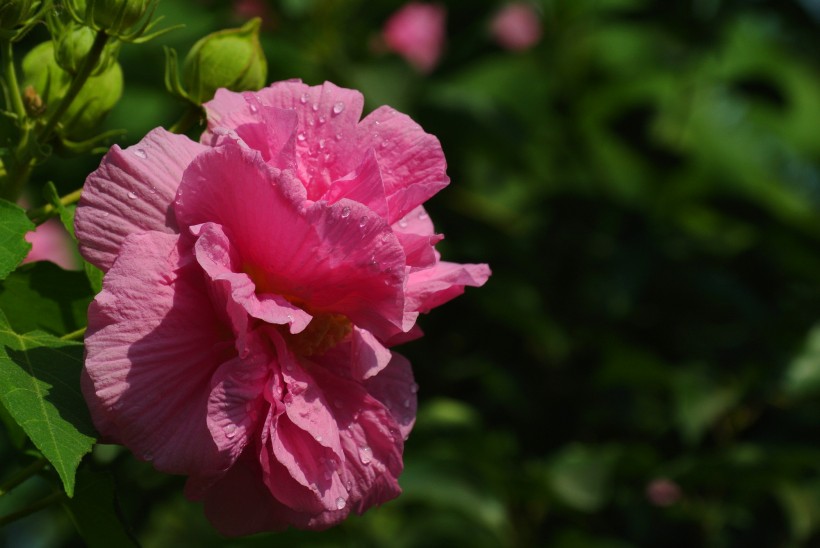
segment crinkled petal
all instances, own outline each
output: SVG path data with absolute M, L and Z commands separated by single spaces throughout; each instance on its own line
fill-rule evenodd
M 103 290 L 89 307 L 89 325 L 85 340 L 86 350 L 83 390 L 96 424 L 105 435 L 127 446 L 141 458 L 152 461 L 157 469 L 172 473 L 209 475 L 225 470 L 231 457 L 220 452 L 207 426 L 207 408 L 212 375 L 220 365 L 232 357 L 232 339 L 225 340 L 225 329 L 212 309 L 199 270 L 179 243 L 179 236 L 154 232 L 130 235 L 123 244 L 121 255 L 106 275 Z
M 449 184 L 449 178 L 446 174 L 446 161 L 438 139 L 427 133 L 409 117 L 387 106 L 378 108 L 361 121 L 357 130 L 358 150 L 373 149 L 376 154 L 387 198 L 389 213 L 387 219 L 390 224 L 394 223 Z
M 381 217 L 386 218 L 388 211 L 384 187 L 375 154 L 371 149 L 365 155 L 361 164 L 356 171 L 339 180 L 334 181 L 332 185 L 322 198 L 332 204 L 343 198 L 347 198 L 367 206 Z
M 301 185 L 283 172 L 267 166 L 259 155 L 235 145 L 227 145 L 201 154 L 186 171 L 177 196 L 176 213 L 181 225 L 194 225 L 209 221 L 222 225 L 226 230 L 258 292 L 277 294 L 308 303 L 312 309 L 343 314 L 356 324 L 380 334 L 402 323 L 405 255 L 396 238 L 380 216 L 361 204 L 344 199 L 332 205 L 306 202 Z
M 236 250 L 221 226 L 213 223 L 205 223 L 194 227 L 198 237 L 194 247 L 194 252 L 197 260 L 212 281 L 220 286 L 224 292 L 226 301 L 237 304 L 237 311 L 233 313 L 234 331 L 240 334 L 242 329 L 247 327 L 247 323 L 235 318 L 236 314 L 246 314 L 272 324 L 289 324 L 291 334 L 303 331 L 312 318 L 310 314 L 289 302 L 280 295 L 264 293 L 257 295 L 255 285 L 248 275 L 239 271 L 241 261 Z
M 486 282 L 491 273 L 489 267 L 485 264 L 463 264 L 447 262 L 440 262 L 431 268 L 413 273 L 408 276 L 407 291 L 407 310 L 425 313 L 438 306 L 462 294 L 465 286 L 480 287 Z
M 75 218 L 75 229 L 82 255 L 90 262 L 105 271 L 111 267 L 125 238 L 130 234 L 151 230 L 168 233 L 177 233 L 177 225 L 171 205 L 185 169 L 195 156 L 207 148 L 184 137 L 172 134 L 158 127 L 135 145 L 122 150 L 115 144 L 105 156 L 99 168 L 89 175 L 85 183 Z
M 381 342 L 368 331 L 356 327 L 353 330 L 351 340 L 352 347 L 351 374 L 354 379 L 360 380 L 367 379 L 376 375 L 387 366 L 391 359 L 391 351 L 384 346 Z

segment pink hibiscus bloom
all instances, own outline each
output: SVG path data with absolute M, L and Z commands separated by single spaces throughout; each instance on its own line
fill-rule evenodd
M 49 261 L 54 263 L 66 270 L 83 270 L 81 258 L 77 255 L 76 248 L 69 234 L 58 219 L 51 219 L 38 226 L 34 231 L 26 234 L 25 239 L 32 244 L 32 248 L 24 260 L 23 264 L 40 261 Z
M 83 256 L 106 272 L 103 289 L 89 308 L 83 389 L 97 428 L 105 438 L 123 444 L 161 471 L 187 475 L 186 496 L 204 502 L 206 514 L 222 534 L 237 535 L 288 527 L 322 529 L 398 495 L 404 441 L 415 420 L 416 388 L 409 362 L 389 347 L 418 336 L 417 316 L 488 280 L 489 267 L 442 262 L 434 247 L 440 238 L 421 204 L 449 183 L 439 142 L 406 116 L 383 106 L 361 120 L 362 94 L 329 84 L 313 87 L 289 80 L 251 94 L 220 90 L 206 106 L 209 126 L 198 143 L 158 128 L 127 150 L 114 146 L 86 181 L 75 224 Z
M 542 33 L 542 28 L 540 18 L 531 4 L 523 2 L 516 2 L 507 5 L 494 16 L 490 28 L 492 34 L 498 44 L 506 49 L 514 51 L 522 51 L 530 48 L 540 41 Z
M 437 64 L 443 49 L 445 33 L 446 9 L 440 5 L 416 3 L 408 3 L 390 17 L 386 23 L 383 32 L 384 41 L 388 48 L 402 56 L 419 71 L 426 73 L 430 72 Z

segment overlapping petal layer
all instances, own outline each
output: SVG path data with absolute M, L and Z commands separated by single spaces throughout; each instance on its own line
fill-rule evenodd
M 77 213 L 76 230 L 84 257 L 106 271 L 104 288 L 90 308 L 83 389 L 98 428 L 108 439 L 122 443 L 163 471 L 187 475 L 186 496 L 203 501 L 207 516 L 224 535 L 237 535 L 292 526 L 321 529 L 398 495 L 404 441 L 415 422 L 416 388 L 409 362 L 389 347 L 420 335 L 415 318 L 489 278 L 488 267 L 441 262 L 434 246 L 441 239 L 421 204 L 449 183 L 440 143 L 407 117 L 384 106 L 360 121 L 363 99 L 358 92 L 326 84 L 314 87 L 288 80 L 255 93 L 239 94 L 221 90 L 206 107 L 210 123 L 199 144 L 158 129 L 129 149 L 113 148 L 89 177 Z

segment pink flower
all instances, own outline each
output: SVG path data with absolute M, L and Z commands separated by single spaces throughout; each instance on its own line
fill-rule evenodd
M 523 51 L 535 45 L 541 39 L 542 29 L 540 18 L 531 4 L 524 2 L 516 2 L 507 5 L 496 14 L 491 23 L 490 30 L 496 41 L 505 49 L 516 51 Z
M 237 535 L 288 527 L 322 529 L 398 495 L 404 441 L 415 421 L 416 388 L 409 362 L 388 348 L 418 336 L 417 316 L 488 280 L 489 267 L 442 262 L 434 246 L 441 239 L 421 204 L 449 183 L 439 142 L 405 115 L 381 106 L 362 120 L 362 94 L 329 84 L 313 87 L 289 80 L 251 94 L 220 90 L 206 106 L 209 126 L 198 143 L 158 128 L 127 150 L 114 146 L 87 180 L 75 220 L 82 254 L 106 272 L 103 290 L 90 306 L 83 389 L 97 428 L 105 438 L 123 444 L 161 471 L 187 475 L 186 496 L 204 502 L 206 514 L 222 534 Z
M 671 480 L 666 478 L 655 478 L 646 487 L 645 494 L 648 500 L 654 505 L 660 507 L 668 507 L 674 505 L 681 498 L 682 494 L 681 490 L 678 484 Z
M 34 231 L 27 233 L 25 237 L 28 242 L 32 244 L 32 248 L 22 263 L 28 263 L 40 261 L 51 261 L 66 270 L 82 270 L 82 263 L 69 234 L 58 219 L 51 219 L 37 227 Z
M 445 31 L 446 11 L 444 7 L 440 5 L 417 3 L 408 3 L 390 17 L 386 23 L 383 32 L 383 37 L 388 48 L 398 53 L 418 70 L 425 73 L 431 72 L 438 62 L 444 45 Z

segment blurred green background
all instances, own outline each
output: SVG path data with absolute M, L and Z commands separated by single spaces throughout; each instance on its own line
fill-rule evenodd
M 420 75 L 397 56 L 374 48 L 382 24 L 402 2 L 353 0 L 271 0 L 262 39 L 272 81 L 296 77 L 314 85 L 326 80 L 363 91 L 369 110 L 386 103 L 411 116 L 442 141 L 452 181 L 427 207 L 445 239 L 439 247 L 448 261 L 489 262 L 494 272 L 490 282 L 420 320 L 427 336 L 398 350 L 412 359 L 420 388 L 418 423 L 406 446 L 402 497 L 325 533 L 292 531 L 228 541 L 215 535 L 198 506 L 182 498 L 182 479 L 159 474 L 118 448 L 100 445 L 86 466 L 112 470 L 121 515 L 145 547 L 218 546 L 504 547 L 509 546 L 818 546 L 820 536 L 820 0 L 542 0 L 536 3 L 545 33 L 532 50 L 514 54 L 498 47 L 487 32 L 490 18 L 504 3 L 488 0 L 448 1 L 447 44 L 441 63 L 430 75 Z M 187 25 L 144 46 L 124 46 L 121 53 L 127 91 L 105 126 L 129 130 L 121 144 L 134 143 L 156 125 L 170 126 L 184 109 L 163 90 L 163 44 L 184 53 L 203 34 L 244 21 L 230 2 L 164 0 L 159 7 L 167 25 Z M 60 334 L 82 327 L 90 294 L 83 275 L 41 263 L 14 274 L 0 288 L 0 306 L 40 307 L 39 324 L 14 326 L 20 331 L 37 327 Z M 67 515 L 56 507 L 0 530 L 0 542 L 10 546 L 81 546 Z M 96 157 L 51 161 L 37 175 L 67 192 L 76 188 L 100 160 Z M 47 485 L 34 479 L 13 495 L 25 499 Z M 2 467 L 14 467 L 10 439 L 1 439 Z M 22 47 L 30 47 L 47 36 L 38 29 Z M 0 512 L 15 506 L 9 496 L 0 501 Z

